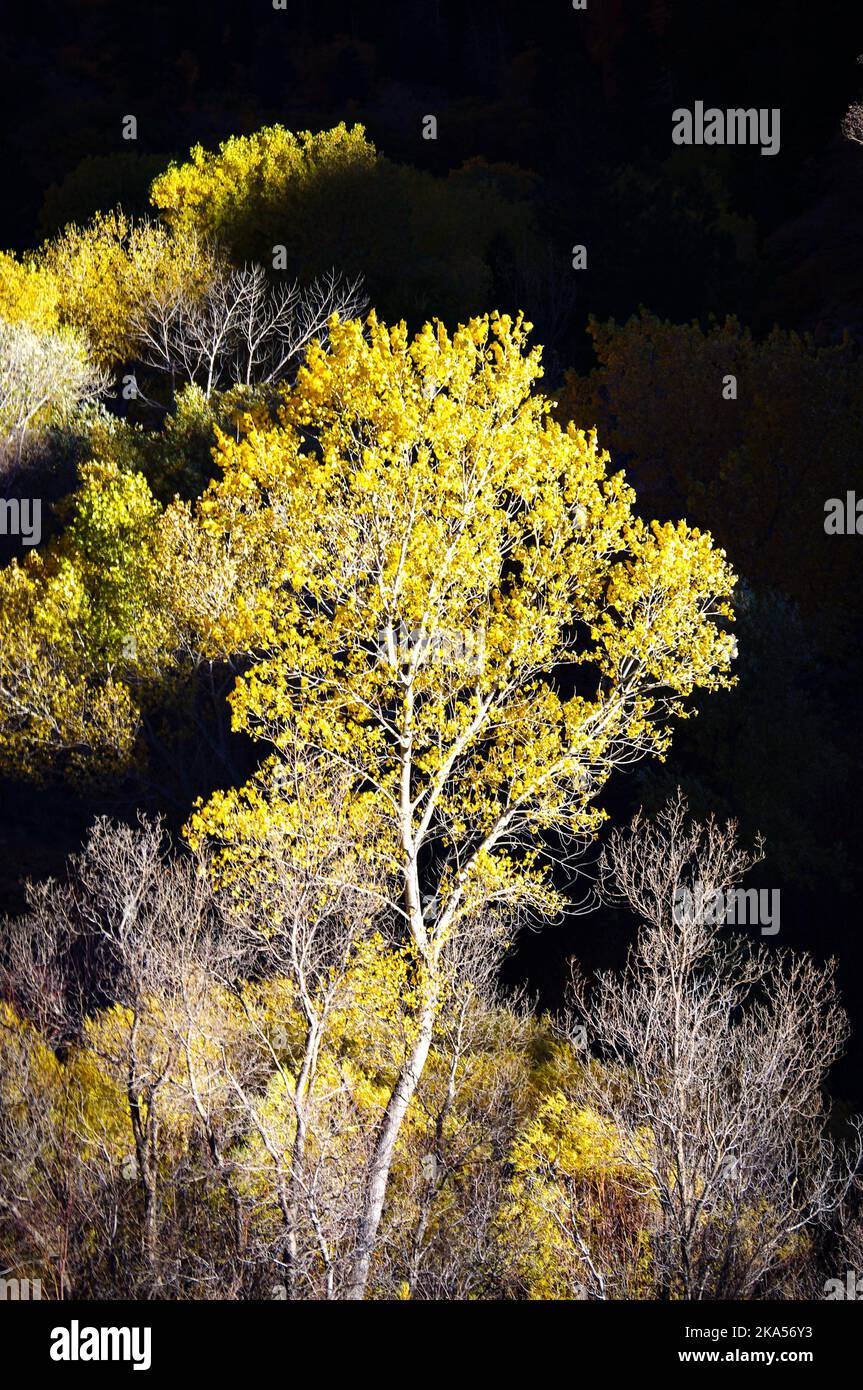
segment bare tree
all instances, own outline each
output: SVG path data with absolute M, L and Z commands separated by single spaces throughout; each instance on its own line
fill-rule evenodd
M 352 998 L 351 969 L 358 947 L 382 926 L 392 889 L 363 850 L 363 831 L 350 816 L 349 779 L 343 771 L 328 773 L 299 745 L 280 760 L 274 776 L 277 798 L 284 794 L 286 815 L 272 814 L 244 842 L 242 871 L 231 879 L 232 898 L 239 903 L 231 918 L 251 978 L 284 987 L 286 1014 L 274 1024 L 271 1010 L 261 1007 L 260 991 L 246 985 L 237 991 L 249 1033 L 260 1051 L 269 1077 L 266 1094 L 232 1071 L 229 1079 L 246 1113 L 249 1132 L 257 1136 L 281 1216 L 281 1226 L 272 1260 L 288 1299 L 306 1296 L 338 1297 L 364 1172 L 364 1135 L 351 1148 L 347 1132 L 357 1127 L 349 1094 L 329 1077 L 322 1087 L 319 1076 L 322 1051 L 328 1046 L 328 1029 L 336 1010 L 374 1002 Z
M 859 1125 L 852 1153 L 840 1152 L 827 1137 L 822 1081 L 844 1043 L 848 1027 L 836 995 L 833 963 L 819 968 L 809 957 L 761 947 L 728 932 L 709 909 L 714 894 L 731 890 L 754 859 L 738 846 L 735 825 L 690 824 L 680 794 L 652 823 L 637 816 L 628 835 L 613 835 L 602 862 L 602 887 L 608 900 L 626 903 L 642 919 L 639 934 L 622 977 L 603 975 L 592 995 L 576 977 L 575 995 L 580 1016 L 602 1064 L 585 1069 L 584 1099 L 612 1124 L 632 1193 L 647 1205 L 650 1214 L 650 1257 L 656 1297 L 748 1298 L 776 1291 L 784 1269 L 805 1251 L 811 1228 L 824 1221 L 845 1197 L 861 1157 Z
M 82 854 L 72 857 L 68 879 L 31 889 L 28 915 L 3 925 L 0 990 L 24 1019 L 38 1026 L 41 1040 L 58 1048 L 67 1058 L 57 1083 L 65 1100 L 51 1134 L 42 1133 L 37 1145 L 46 1166 L 44 1183 L 18 1183 L 18 1206 L 42 1192 L 42 1205 L 50 1208 L 50 1190 L 57 1188 L 56 1150 L 64 1150 L 63 1185 L 80 1196 L 78 1219 L 90 1227 L 90 1238 L 79 1232 L 81 1250 L 94 1243 L 92 1231 L 103 1229 L 102 1253 L 111 1248 L 128 1191 L 139 1193 L 143 1288 L 149 1295 L 166 1289 L 167 1278 L 162 1269 L 162 1192 L 170 1167 L 165 1144 L 167 1108 L 175 1125 L 178 1106 L 196 1114 L 188 1099 L 191 1089 L 186 1066 L 190 1053 L 200 1053 L 214 1014 L 213 989 L 234 974 L 237 947 L 223 931 L 203 863 L 170 855 L 159 821 L 117 826 L 97 820 Z M 107 1115 L 83 1092 L 75 1061 L 91 1057 L 122 1099 L 120 1112 Z M 130 1152 L 119 1156 L 106 1145 L 104 1126 L 122 1134 L 124 1101 Z M 138 1288 L 134 1268 L 122 1270 L 120 1287 L 128 1293 Z M 189 1042 L 191 1020 L 197 1025 L 196 1045 Z M 101 1178 L 94 1191 L 93 1172 Z
M 378 927 L 384 892 L 356 850 L 363 845 L 342 788 L 298 755 L 281 766 L 300 820 L 271 825 L 250 850 L 241 875 L 214 897 L 212 869 L 204 856 L 172 856 L 158 820 L 131 827 L 98 820 L 82 854 L 72 858 L 67 880 L 30 889 L 30 912 L 0 932 L 0 995 L 14 1010 L 0 1016 L 0 1053 L 10 1076 L 0 1091 L 0 1246 L 46 1260 L 60 1247 L 75 1291 L 167 1297 L 173 1292 L 234 1296 L 278 1279 L 289 1297 L 340 1296 L 340 1270 L 348 1269 L 375 1111 L 359 1118 L 351 1088 L 330 1065 L 322 1082 L 319 1063 L 335 1009 L 360 1011 L 373 1005 L 352 979 L 355 950 Z M 53 1073 L 52 1046 L 68 1058 Z M 117 1151 L 125 1127 L 130 1149 Z M 7 1103 L 27 1094 L 26 1108 Z M 267 1213 L 280 1213 L 276 1230 Z
M 259 264 L 232 268 L 214 258 L 208 283 L 200 294 L 172 285 L 153 293 L 142 303 L 135 323 L 143 362 L 171 376 L 172 385 L 178 379 L 199 384 L 209 399 L 213 391 L 224 385 L 266 386 L 285 377 L 314 337 L 325 337 L 328 320 L 335 314 L 344 319 L 357 316 L 368 302 L 360 278 L 350 280 L 334 270 L 304 286 L 297 281 L 287 286 L 272 285 Z

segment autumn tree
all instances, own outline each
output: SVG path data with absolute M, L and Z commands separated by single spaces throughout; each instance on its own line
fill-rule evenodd
M 307 281 L 335 266 L 351 277 L 362 275 L 378 311 L 407 314 L 419 321 L 430 314 L 461 315 L 477 311 L 492 291 L 494 262 L 501 247 L 520 248 L 527 257 L 537 242 L 529 203 L 501 170 L 469 164 L 442 177 L 389 160 L 367 137 L 363 126 L 340 124 L 329 130 L 295 133 L 277 125 L 226 140 L 214 151 L 195 145 L 186 160 L 173 164 L 153 182 L 150 202 L 179 242 L 190 235 L 221 246 L 235 266 L 254 261 L 266 267 L 276 282 L 282 274 Z
M 410 339 L 404 325 L 389 329 L 372 315 L 367 323 L 331 324 L 329 348 L 312 345 L 275 428 L 253 428 L 239 441 L 221 439 L 222 476 L 199 504 L 202 527 L 247 554 L 234 611 L 225 617 L 225 642 L 254 654 L 232 697 L 235 725 L 283 752 L 300 739 L 322 760 L 350 773 L 352 797 L 373 802 L 382 827 L 376 852 L 400 888 L 392 903 L 415 972 L 416 1033 L 383 1111 L 358 1226 L 350 1296 L 364 1296 L 397 1139 L 429 1054 L 443 987 L 442 962 L 448 940 L 493 904 L 521 915 L 549 916 L 563 902 L 549 875 L 548 835 L 575 848 L 596 833 L 603 817 L 594 800 L 615 768 L 667 749 L 672 722 L 694 689 L 727 682 L 733 640 L 725 629 L 733 575 L 709 537 L 682 524 L 647 524 L 634 513 L 634 494 L 591 436 L 551 421 L 548 401 L 531 390 L 539 373 L 539 351 L 526 349 L 527 324 L 496 315 L 473 320 L 450 336 L 439 322 Z M 224 800 L 219 797 L 193 819 L 194 834 L 222 836 Z
M 639 1135 L 624 1137 L 616 1132 L 613 1121 L 593 1107 L 584 1092 L 583 1080 L 590 1056 L 580 1047 L 572 1049 L 573 1064 L 525 1120 L 507 1151 L 511 1176 L 502 1193 L 496 1223 L 503 1256 L 503 1283 L 508 1292 L 535 1299 L 641 1299 L 653 1296 L 650 1238 L 650 1196 L 637 1164 Z
M 124 676 L 153 660 L 168 638 L 155 598 L 154 561 L 159 548 L 158 509 L 142 476 L 93 463 L 87 464 L 62 537 L 19 564 L 15 561 L 0 574 L 3 602 L 0 629 L 0 759 L 15 773 L 37 777 L 57 766 L 71 772 L 112 764 L 122 768 L 132 752 L 140 708 Z
M 143 473 L 127 466 L 119 448 L 121 462 L 93 460 L 81 466 L 78 490 L 63 505 L 65 527 L 58 537 L 0 571 L 0 765 L 16 776 L 37 780 L 60 775 L 75 780 L 126 775 L 140 760 L 142 730 L 151 751 L 161 742 L 153 720 L 154 710 L 173 692 L 191 691 L 191 683 L 200 675 L 203 708 L 193 703 L 186 716 L 208 742 L 204 757 L 230 763 L 224 715 L 225 696 L 231 684 L 233 647 L 225 645 L 223 614 L 234 605 L 236 581 L 246 559 L 241 546 L 217 542 L 196 524 L 190 505 L 176 499 L 164 509 L 155 499 Z M 217 720 L 215 737 L 205 725 L 208 710 Z M 191 784 L 186 793 L 187 805 L 200 787 Z M 193 779 L 193 767 L 175 769 Z
M 58 309 L 59 291 L 55 278 L 33 259 L 21 260 L 11 253 L 0 251 L 0 317 L 10 323 L 26 323 L 37 332 L 43 333 L 55 330 L 60 326 Z
M 97 215 L 84 226 L 69 224 L 59 236 L 43 244 L 36 265 L 54 283 L 60 320 L 83 334 L 99 366 L 111 370 L 135 357 L 138 339 L 136 326 L 141 306 L 152 295 L 164 295 L 170 288 L 193 295 L 206 288 L 214 269 L 213 253 L 204 240 L 187 231 L 177 239 L 154 219 L 133 220 L 120 211 Z

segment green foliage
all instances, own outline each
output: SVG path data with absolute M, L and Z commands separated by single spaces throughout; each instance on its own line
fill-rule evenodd
M 199 496 L 217 473 L 213 457 L 217 430 L 227 434 L 236 433 L 240 419 L 258 403 L 250 392 L 238 386 L 225 393 L 213 393 L 209 400 L 198 386 L 188 383 L 176 393 L 173 410 L 164 416 L 160 427 L 111 416 L 104 412 L 93 419 L 86 432 L 86 447 L 92 456 L 115 463 L 123 471 L 141 473 L 154 496 L 165 506 L 177 495 L 190 501 Z

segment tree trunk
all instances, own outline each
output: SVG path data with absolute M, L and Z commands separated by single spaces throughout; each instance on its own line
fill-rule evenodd
M 365 1295 L 373 1252 L 384 1203 L 395 1147 L 403 1120 L 415 1092 L 429 1053 L 433 1034 L 437 1001 L 436 991 L 430 987 L 422 1005 L 418 1034 L 410 1058 L 400 1074 L 387 1106 L 376 1143 L 358 1234 L 347 1298 L 360 1301 Z

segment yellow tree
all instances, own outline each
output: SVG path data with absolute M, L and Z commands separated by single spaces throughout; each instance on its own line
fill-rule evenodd
M 120 211 L 96 215 L 87 226 L 68 225 L 60 236 L 42 246 L 37 271 L 54 289 L 62 321 L 83 333 L 99 366 L 110 370 L 132 358 L 140 344 L 140 315 L 150 297 L 184 293 L 194 296 L 202 291 L 214 274 L 213 255 L 188 228 L 176 238 L 155 221 L 145 219 L 135 222 Z
M 347 196 L 354 219 L 362 206 L 363 187 L 381 159 L 359 124 L 349 130 L 343 123 L 329 131 L 292 133 L 280 125 L 264 128 L 248 136 L 230 137 L 215 153 L 193 146 L 188 160 L 171 166 L 154 180 L 151 190 L 151 203 L 181 241 L 190 236 L 220 241 L 230 247 L 236 260 L 271 259 L 274 241 L 283 243 L 291 256 L 313 236 L 331 236 L 329 216 L 335 214 L 339 228 L 348 209 L 338 203 Z
M 191 680 L 207 666 L 214 703 L 223 708 L 224 695 L 213 675 L 213 663 L 225 655 L 223 614 L 232 608 L 244 554 L 201 530 L 189 505 L 176 499 L 163 510 L 152 494 L 144 475 L 109 457 L 96 457 L 80 467 L 78 489 L 60 505 L 65 525 L 61 534 L 0 570 L 0 772 L 35 781 L 58 774 L 76 781 L 128 773 L 145 747 L 137 741 L 143 720 L 169 695 L 172 682 Z
M 151 203 L 180 246 L 191 239 L 220 245 L 236 266 L 250 260 L 303 279 L 326 274 L 334 265 L 351 277 L 361 275 L 376 305 L 396 304 L 419 323 L 428 313 L 469 312 L 488 297 L 495 257 L 511 258 L 536 241 L 524 185 L 505 167 L 470 164 L 443 177 L 391 161 L 368 140 L 362 126 L 340 124 L 329 130 L 293 133 L 278 124 L 224 141 L 216 151 L 194 146 L 186 160 L 172 164 L 151 186 Z
M 726 628 L 734 576 L 709 536 L 682 524 L 647 523 L 634 513 L 634 493 L 590 436 L 550 418 L 551 403 L 532 389 L 540 371 L 540 350 L 527 348 L 528 323 L 495 314 L 471 320 L 451 335 L 436 321 L 411 340 L 404 325 L 332 321 L 328 349 L 313 345 L 275 424 L 251 420 L 244 436 L 220 439 L 221 476 L 200 502 L 201 525 L 247 557 L 235 604 L 222 620 L 224 644 L 254 653 L 232 696 L 235 724 L 286 755 L 297 740 L 349 775 L 350 797 L 371 800 L 382 827 L 374 853 L 400 886 L 392 908 L 415 969 L 416 1029 L 382 1114 L 357 1230 L 351 1297 L 364 1296 L 398 1134 L 430 1051 L 449 945 L 490 907 L 547 917 L 563 903 L 552 882 L 549 842 L 573 849 L 597 833 L 603 817 L 595 799 L 614 768 L 669 746 L 671 716 L 685 714 L 686 696 L 728 683 L 733 640 Z M 219 796 L 196 813 L 192 834 L 220 839 L 232 855 L 232 798 Z
M 0 318 L 12 323 L 25 323 L 38 332 L 45 333 L 58 329 L 59 324 L 58 306 L 59 288 L 54 277 L 31 260 L 25 263 L 17 259 L 13 253 L 0 252 Z

